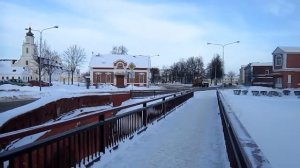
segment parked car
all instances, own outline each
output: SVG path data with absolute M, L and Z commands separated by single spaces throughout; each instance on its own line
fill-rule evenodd
M 35 80 L 32 80 L 30 81 L 27 82 L 31 85 L 29 86 L 39 86 L 39 81 Z M 41 86 L 44 87 L 49 86 L 49 84 L 49 83 L 42 81 L 41 82 Z M 50 84 L 51 87 L 53 85 L 51 84 Z

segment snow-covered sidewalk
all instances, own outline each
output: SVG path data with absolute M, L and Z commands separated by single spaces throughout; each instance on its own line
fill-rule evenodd
M 108 152 L 102 156 L 101 161 L 94 164 L 93 167 L 121 168 L 136 168 L 140 167 L 147 168 L 155 168 L 160 167 L 167 168 L 184 167 L 188 168 L 201 167 L 213 167 L 220 168 L 229 167 L 220 118 L 218 114 L 218 107 L 215 91 L 205 91 L 201 92 L 196 92 L 193 98 L 189 100 L 182 106 L 178 108 L 164 119 L 150 126 L 146 131 L 130 140 L 127 140 L 119 146 L 117 150 L 110 153 Z

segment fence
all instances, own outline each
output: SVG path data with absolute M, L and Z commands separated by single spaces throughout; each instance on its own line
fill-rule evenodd
M 180 90 L 132 90 L 131 89 L 130 94 L 132 98 L 143 97 L 153 96 L 154 97 L 158 95 L 167 94 L 178 92 Z
M 267 168 L 271 167 L 269 161 L 265 157 L 262 152 L 246 130 L 240 122 L 234 113 L 223 103 L 224 99 L 221 94 L 217 89 L 217 96 L 220 113 L 220 115 L 222 122 L 223 130 L 228 157 L 230 162 L 230 166 L 233 168 L 243 168 L 262 167 Z
M 176 94 L 172 95 L 172 98 L 166 99 L 167 96 L 163 97 L 161 102 L 149 105 L 147 105 L 150 101 L 142 102 L 143 107 L 108 119 L 104 119 L 103 115 L 97 114 L 99 117 L 99 122 L 93 123 L 76 128 L 30 144 L 14 149 L 1 153 L 0 154 L 0 168 L 9 166 L 10 167 L 74 167 L 83 165 L 88 166 L 94 162 L 100 160 L 100 156 L 108 149 L 117 148 L 119 142 L 127 138 L 131 138 L 137 132 L 139 133 L 147 128 L 147 124 L 164 117 L 169 113 L 177 106 L 181 104 L 193 96 L 193 92 L 182 92 L 180 95 Z M 48 125 L 47 128 L 39 129 L 39 132 L 50 128 Z M 126 107 L 119 107 L 114 109 L 122 109 Z M 6 139 L 10 139 L 7 136 Z

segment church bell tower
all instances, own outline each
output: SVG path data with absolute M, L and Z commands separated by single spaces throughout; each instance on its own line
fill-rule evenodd
M 28 31 L 26 34 L 25 39 L 22 46 L 22 57 L 27 57 L 27 58 L 31 57 L 31 58 L 33 57 L 36 46 L 34 43 L 34 35 L 31 31 L 31 26 L 30 28 L 29 26 Z

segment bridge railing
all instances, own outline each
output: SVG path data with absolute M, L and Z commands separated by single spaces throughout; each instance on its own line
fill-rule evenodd
M 179 94 L 174 94 L 171 98 L 168 96 L 163 97 L 161 101 L 150 105 L 149 101 L 142 102 L 143 107 L 118 115 L 108 119 L 104 119 L 103 116 L 98 114 L 99 118 L 99 122 L 96 122 L 72 129 L 47 138 L 32 143 L 24 146 L 0 153 L 0 168 L 5 167 L 73 167 L 85 165 L 86 166 L 91 165 L 94 161 L 99 161 L 102 154 L 106 151 L 118 148 L 118 143 L 127 138 L 131 138 L 137 134 L 147 129 L 147 125 L 155 120 L 159 120 L 164 117 L 169 113 L 177 106 L 183 103 L 190 98 L 193 97 L 193 92 L 182 92 Z M 37 131 L 42 131 L 52 128 L 48 126 L 48 128 L 39 127 Z M 6 135 L 7 140 L 10 136 L 16 134 Z
M 222 123 L 225 142 L 229 161 L 232 168 L 248 168 L 259 167 L 270 168 L 271 166 L 269 162 L 261 150 L 249 134 L 242 124 L 233 111 L 224 103 L 224 99 L 222 93 L 217 89 L 217 96 L 221 119 Z

